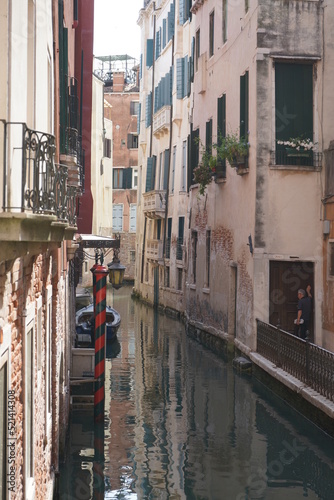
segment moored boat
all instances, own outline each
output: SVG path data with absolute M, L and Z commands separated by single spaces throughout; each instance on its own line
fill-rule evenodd
M 95 328 L 94 313 L 94 304 L 89 304 L 89 305 L 81 309 L 76 312 L 76 346 L 82 346 L 84 345 L 90 347 L 94 346 L 94 332 Z M 108 343 L 113 342 L 116 338 L 121 321 L 120 314 L 114 309 L 106 305 L 106 340 Z

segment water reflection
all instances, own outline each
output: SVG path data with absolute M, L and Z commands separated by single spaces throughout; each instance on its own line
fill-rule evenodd
M 176 320 L 154 313 L 152 309 L 129 298 L 130 290 L 123 288 L 117 291 L 108 290 L 107 303 L 120 312 L 122 320 L 117 343 L 109 353 L 106 362 L 106 382 L 104 456 L 104 498 L 117 499 L 249 499 L 331 499 L 334 488 L 333 470 L 334 442 L 254 380 L 236 375 L 229 364 L 185 335 L 183 324 Z M 99 498 L 95 490 L 97 480 L 93 473 L 94 457 L 94 427 L 92 418 L 81 410 L 73 413 L 71 431 L 71 455 L 61 475 L 61 499 L 73 498 L 84 499 Z

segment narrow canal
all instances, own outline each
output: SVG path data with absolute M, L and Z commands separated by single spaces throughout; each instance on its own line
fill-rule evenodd
M 334 499 L 334 441 L 253 378 L 236 373 L 228 362 L 185 335 L 184 325 L 179 321 L 154 312 L 151 308 L 131 299 L 131 288 L 125 287 L 117 291 L 107 290 L 107 302 L 121 313 L 122 321 L 117 340 L 108 351 L 106 365 L 106 390 L 104 431 L 98 440 L 94 437 L 93 408 L 72 409 L 67 459 L 60 472 L 60 499 L 182 499 L 218 500 L 279 499 L 292 500 L 304 498 L 330 500 Z M 97 441 L 102 452 L 97 454 Z

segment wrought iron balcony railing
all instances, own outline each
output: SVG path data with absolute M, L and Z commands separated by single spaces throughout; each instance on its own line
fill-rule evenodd
M 322 165 L 322 153 L 311 151 L 307 151 L 303 152 L 295 150 L 295 151 L 278 150 L 274 151 L 271 151 L 271 164 L 278 166 L 287 166 L 308 167 L 312 167 L 315 169 L 319 169 Z
M 76 198 L 78 194 L 78 189 L 68 185 L 68 166 L 55 164 L 55 137 L 49 134 L 29 129 L 25 123 L 15 122 L 4 123 L 3 148 L 4 166 L 2 184 L 2 207 L 4 212 L 43 214 L 44 215 L 55 215 L 59 221 L 67 222 L 72 225 L 76 225 Z

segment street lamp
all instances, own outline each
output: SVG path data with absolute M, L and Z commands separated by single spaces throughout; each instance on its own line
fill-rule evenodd
M 120 249 L 114 249 L 114 255 L 113 260 L 112 262 L 108 264 L 109 276 L 110 283 L 112 284 L 113 288 L 118 289 L 122 286 L 126 267 L 121 264 L 120 265 L 119 254 Z

